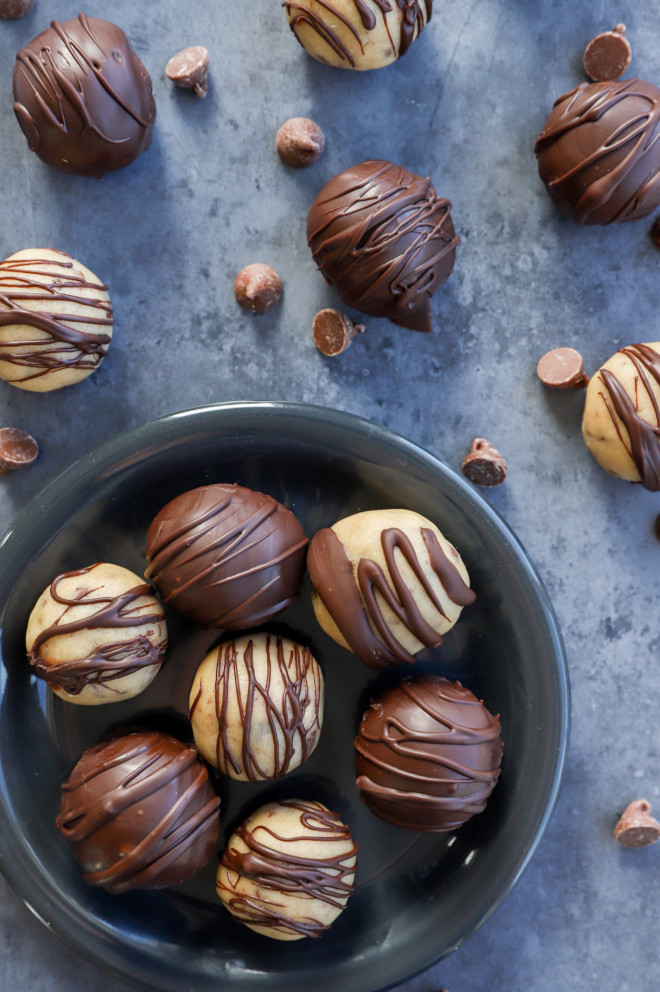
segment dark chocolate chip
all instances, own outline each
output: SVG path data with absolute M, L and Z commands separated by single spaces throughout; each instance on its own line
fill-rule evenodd
M 235 292 L 238 303 L 245 309 L 258 313 L 263 313 L 271 309 L 280 299 L 282 291 L 282 282 L 276 271 L 268 265 L 261 263 L 253 263 L 244 267 L 238 274 L 235 280 Z
M 316 161 L 323 152 L 325 143 L 323 131 L 312 119 L 301 117 L 295 117 L 285 122 L 280 128 L 276 137 L 276 145 L 279 156 L 286 164 L 298 168 L 305 167 Z
M 22 430 L 15 428 L 1 428 L 0 433 L 0 474 L 24 467 L 32 463 L 39 454 L 39 446 L 34 437 Z
M 585 72 L 589 78 L 595 81 L 609 81 L 618 79 L 630 66 L 631 58 L 631 46 L 625 35 L 625 25 L 619 24 L 611 31 L 601 33 L 592 39 L 587 46 L 584 53 L 583 61 Z
M 506 462 L 500 453 L 486 440 L 482 438 L 477 438 L 473 441 L 471 451 L 462 462 L 461 469 L 468 480 L 477 485 L 488 487 L 496 486 L 504 482 L 507 472 Z
M 363 324 L 356 324 L 345 314 L 333 308 L 326 308 L 317 313 L 313 322 L 313 335 L 315 343 L 321 352 L 327 356 L 334 357 L 344 352 L 350 345 L 356 335 L 364 332 L 365 328 Z

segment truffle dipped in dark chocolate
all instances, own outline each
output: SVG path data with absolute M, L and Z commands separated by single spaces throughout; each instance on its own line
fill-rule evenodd
M 156 112 L 150 77 L 122 29 L 110 22 L 80 14 L 77 18 L 61 22 L 55 21 L 17 54 L 13 77 L 14 111 L 30 147 L 45 163 L 70 173 L 97 177 L 130 164 L 150 145 Z
M 660 204 L 660 88 L 640 78 L 606 82 L 584 83 L 557 100 L 535 145 L 539 173 L 553 201 L 578 224 L 606 224 L 645 217 Z
M 469 689 L 435 675 L 428 674 L 404 680 L 372 703 L 363 716 L 355 742 L 357 782 L 363 801 L 371 811 L 382 819 L 404 829 L 427 832 L 453 831 L 475 814 L 482 812 L 499 776 L 503 745 L 499 718 L 492 715 Z
M 308 242 L 315 261 L 328 283 L 335 286 L 344 303 L 372 316 L 385 317 L 399 325 L 421 331 L 431 331 L 430 298 L 452 273 L 458 243 L 451 216 L 451 203 L 437 194 L 430 179 L 418 176 L 405 168 L 386 161 L 373 160 L 363 162 L 335 176 L 318 194 L 309 210 L 307 228 Z
M 147 578 L 155 583 L 164 600 L 181 614 L 206 627 L 244 629 L 267 621 L 298 599 L 307 539 L 299 522 L 289 510 L 270 496 L 233 484 L 214 484 L 188 491 L 175 498 L 160 511 L 151 523 L 146 537 Z
M 121 893 L 133 889 L 152 889 L 177 884 L 200 870 L 213 853 L 219 834 L 219 801 L 210 784 L 207 772 L 195 748 L 186 746 L 167 734 L 156 732 L 135 732 L 99 743 L 85 752 L 62 787 L 61 810 L 56 823 L 83 869 L 85 881 L 113 893 Z

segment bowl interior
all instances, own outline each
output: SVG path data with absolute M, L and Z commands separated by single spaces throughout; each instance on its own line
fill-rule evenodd
M 161 990 L 208 989 L 290 990 L 293 980 L 306 988 L 366 992 L 400 982 L 454 948 L 490 914 L 518 877 L 542 833 L 557 792 L 566 744 L 568 693 L 561 639 L 547 597 L 521 546 L 501 519 L 461 477 L 415 446 L 360 419 L 334 411 L 291 404 L 226 404 L 168 417 L 111 440 L 60 476 L 25 510 L 0 547 L 0 864 L 10 881 L 41 918 L 77 948 L 126 980 Z M 306 764 L 277 783 L 261 785 L 214 778 L 222 800 L 221 846 L 239 820 L 264 802 L 288 796 L 317 798 L 341 814 L 351 826 L 360 848 L 357 888 L 345 912 L 322 938 L 282 944 L 257 935 L 232 920 L 215 898 L 213 862 L 190 881 L 166 890 L 112 896 L 86 885 L 54 822 L 59 807 L 60 785 L 82 753 L 112 725 L 140 722 L 190 740 L 186 703 L 193 674 L 218 632 L 204 632 L 169 612 L 171 650 L 162 672 L 142 695 L 125 703 L 89 708 L 62 703 L 33 676 L 25 659 L 24 630 L 33 603 L 55 574 L 105 559 L 143 573 L 145 534 L 152 517 L 170 498 L 194 486 L 220 481 L 238 483 L 273 495 L 296 513 L 308 534 L 358 510 L 400 506 L 414 509 L 433 520 L 461 552 L 478 597 L 437 650 L 423 652 L 413 671 L 429 670 L 463 682 L 501 716 L 504 744 L 503 773 L 486 809 L 455 834 L 417 835 L 385 824 L 364 808 L 355 785 L 352 739 L 369 698 L 413 670 L 405 665 L 375 674 L 321 632 L 312 614 L 307 577 L 299 601 L 266 628 L 287 633 L 311 646 L 324 669 L 327 693 L 324 726 L 319 746 Z

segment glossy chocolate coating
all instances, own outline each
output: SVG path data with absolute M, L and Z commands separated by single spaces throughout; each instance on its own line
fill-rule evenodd
M 397 826 L 415 831 L 434 832 L 455 830 L 476 813 L 482 812 L 499 776 L 502 751 L 500 723 L 468 689 L 433 674 L 407 679 L 387 691 L 369 707 L 363 716 L 355 742 L 357 782 L 363 801 L 374 814 Z
M 177 884 L 198 871 L 213 853 L 219 834 L 219 800 L 210 785 L 207 772 L 196 750 L 161 732 L 135 732 L 95 745 L 86 751 L 63 786 L 61 810 L 56 822 L 58 828 L 71 845 L 88 883 L 118 893 L 138 888 L 151 889 Z
M 44 162 L 66 172 L 97 177 L 130 164 L 150 144 L 156 109 L 150 77 L 123 31 L 111 22 L 82 15 L 62 23 L 55 21 L 17 54 L 13 77 L 14 111 L 30 147 Z
M 144 575 L 155 583 L 164 600 L 185 616 L 203 626 L 242 629 L 264 623 L 299 598 L 307 540 L 299 522 L 290 511 L 270 496 L 234 484 L 215 484 L 188 491 L 175 498 L 158 513 L 149 528 L 146 541 L 147 568 Z
M 327 281 L 336 288 L 344 303 L 370 315 L 388 318 L 397 324 L 414 330 L 431 331 L 430 298 L 449 276 L 453 268 L 458 242 L 451 217 L 451 203 L 437 194 L 430 181 L 388 161 L 374 160 L 363 162 L 335 176 L 318 194 L 309 211 L 307 229 L 308 240 L 314 259 Z
M 555 203 L 579 224 L 605 224 L 644 217 L 660 204 L 660 89 L 652 83 L 635 78 L 620 81 L 584 83 L 557 100 L 535 145 L 539 173 Z

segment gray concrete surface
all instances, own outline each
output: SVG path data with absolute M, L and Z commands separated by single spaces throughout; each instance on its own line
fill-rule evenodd
M 528 0 L 444 0 L 430 26 L 402 63 L 369 75 L 335 72 L 308 59 L 289 34 L 279 0 L 162 0 L 158 3 L 86 2 L 87 14 L 110 17 L 124 27 L 153 77 L 159 114 L 153 146 L 133 167 L 97 182 L 50 171 L 29 153 L 10 108 L 14 51 L 53 19 L 75 16 L 80 8 L 63 0 L 40 0 L 22 21 L 0 21 L 0 167 L 0 255 L 47 244 L 73 253 L 109 283 L 116 311 L 116 338 L 101 370 L 81 385 L 44 396 L 31 396 L 0 383 L 0 422 L 29 430 L 41 440 L 42 456 L 32 468 L 0 479 L 0 533 L 31 495 L 84 452 L 114 433 L 175 410 L 222 400 L 267 398 L 327 404 L 383 423 L 457 467 L 475 435 L 485 435 L 504 453 L 510 467 L 506 485 L 488 495 L 528 548 L 552 597 L 565 637 L 573 692 L 573 724 L 567 768 L 559 803 L 536 856 L 514 891 L 490 920 L 451 957 L 401 987 L 400 992 L 557 992 L 655 992 L 659 987 L 660 847 L 624 852 L 611 839 L 616 817 L 629 800 L 643 795 L 660 808 L 660 690 L 657 592 L 660 546 L 653 532 L 659 497 L 608 477 L 593 463 L 580 438 L 581 394 L 551 394 L 535 379 L 536 360 L 550 347 L 568 343 L 582 351 L 590 374 L 621 345 L 658 338 L 659 253 L 649 239 L 649 221 L 603 230 L 580 230 L 555 212 L 536 174 L 532 146 L 553 99 L 579 82 L 582 48 L 594 33 L 624 20 L 633 48 L 633 72 L 660 80 L 659 4 Z M 366 157 L 391 158 L 433 178 L 438 191 L 452 199 L 460 246 L 455 272 L 434 300 L 435 332 L 423 337 L 376 319 L 339 361 L 325 360 L 315 349 L 309 328 L 316 309 L 335 301 L 312 262 L 305 240 L 305 213 L 317 189 L 335 172 Z M 39 924 L 0 878 L 0 989 L 123 992 L 128 987 L 79 958 Z M 273 145 L 277 126 L 292 115 L 313 116 L 326 131 L 327 153 L 314 167 L 297 173 L 280 164 Z M 231 284 L 238 267 L 258 259 L 278 268 L 286 287 L 280 307 L 257 319 L 235 305 Z M 165 61 L 181 46 L 206 43 L 212 59 L 210 93 L 204 102 L 174 88 L 164 75 Z

